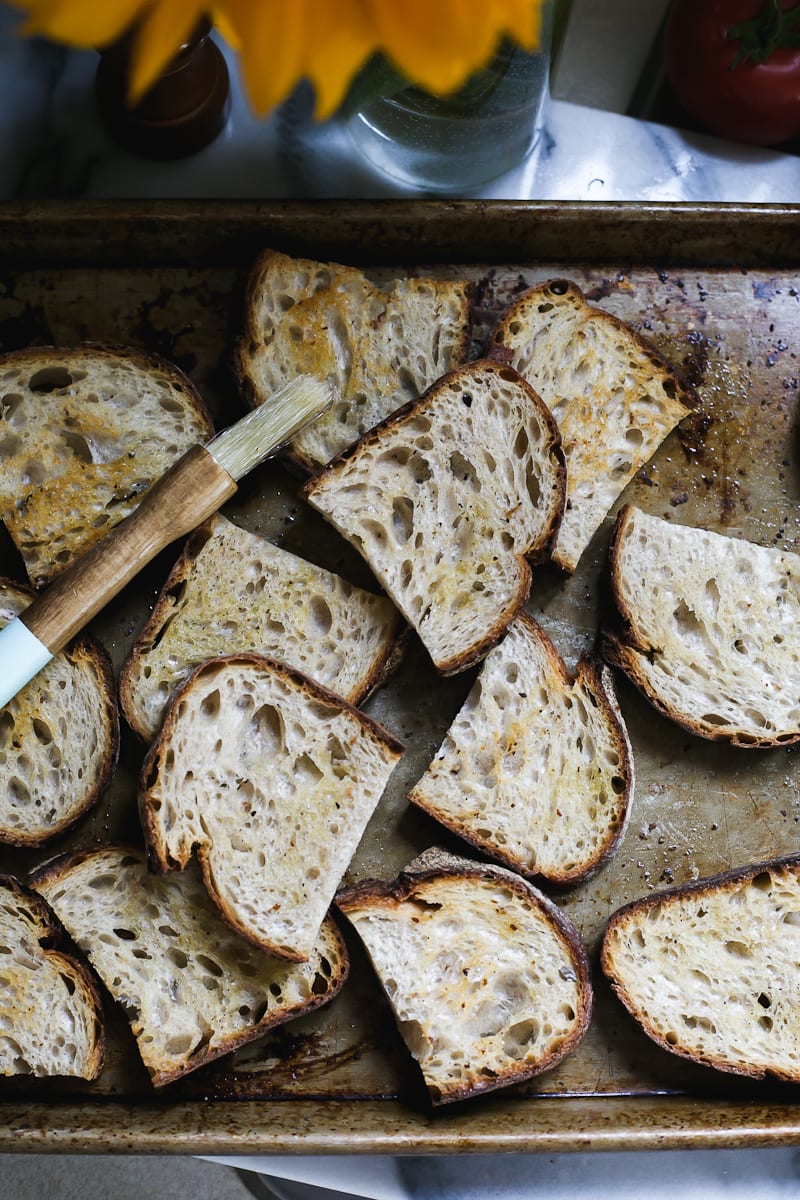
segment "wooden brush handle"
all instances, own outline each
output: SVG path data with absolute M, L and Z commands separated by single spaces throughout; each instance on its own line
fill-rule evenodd
M 21 615 L 24 624 L 54 655 L 77 633 L 161 550 L 174 540 L 187 534 L 215 511 L 237 491 L 237 484 L 204 447 L 195 446 L 146 492 L 138 508 L 94 547 L 63 572 Z

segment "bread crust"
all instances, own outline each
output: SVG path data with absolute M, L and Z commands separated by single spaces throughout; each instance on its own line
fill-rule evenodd
M 262 336 L 258 314 L 262 282 L 274 264 L 285 263 L 312 275 L 320 270 L 329 272 L 339 287 L 346 280 L 356 283 L 378 298 L 388 294 L 373 286 L 364 274 L 356 267 L 334 262 L 320 262 L 302 257 L 292 258 L 272 248 L 264 248 L 257 256 L 249 271 L 244 290 L 245 296 L 241 335 L 235 340 L 230 353 L 230 370 L 240 394 L 248 408 L 254 408 L 264 401 L 263 391 L 254 378 L 248 358 L 258 350 Z M 463 300 L 463 315 L 460 327 L 455 330 L 453 356 L 455 362 L 467 362 L 470 349 L 472 304 L 475 292 L 474 284 L 465 280 L 458 283 L 412 276 L 408 282 L 417 282 L 440 289 L 460 288 Z M 328 375 L 330 348 L 327 343 L 320 344 L 316 333 L 304 349 L 304 369 L 310 373 Z M 307 475 L 318 470 L 320 465 L 294 441 L 282 449 L 281 455 L 298 474 Z M 376 321 L 374 317 L 366 321 L 374 328 Z
M 173 362 L 140 349 L 87 342 L 73 347 L 33 347 L 0 355 L 0 386 L 4 386 L 4 377 L 20 368 L 32 377 L 47 370 L 64 373 L 69 383 L 46 379 L 37 391 L 58 393 L 69 385 L 73 389 L 63 403 L 68 433 L 60 434 L 49 417 L 37 434 L 29 433 L 7 461 L 1 514 L 25 564 L 31 584 L 38 588 L 49 582 L 75 558 L 97 544 L 114 525 L 131 511 L 136 498 L 171 465 L 165 445 L 159 445 L 149 461 L 138 444 L 136 455 L 121 449 L 118 455 L 108 455 L 108 444 L 98 458 L 94 441 L 111 444 L 114 437 L 130 437 L 130 427 L 121 422 L 122 433 L 102 402 L 88 406 L 83 398 L 88 393 L 87 372 L 133 373 L 155 385 L 156 378 L 181 395 L 191 427 L 181 433 L 166 410 L 159 414 L 178 446 L 174 459 L 196 442 L 205 442 L 215 432 L 209 409 L 193 383 Z M 44 473 L 41 483 L 24 483 L 13 471 L 21 471 L 30 457 L 37 458 Z M 63 507 L 70 523 L 58 524 L 51 513 Z M 26 382 L 15 386 L 30 399 L 34 389 Z M 60 438 L 56 469 L 52 443 Z M 58 552 L 51 546 L 46 558 L 42 547 L 54 542 Z M 101 390 L 96 378 L 92 385 Z
M 645 368 L 658 380 L 663 414 L 642 410 L 636 420 L 640 435 L 639 449 L 626 440 L 624 470 L 616 467 L 611 475 L 613 446 L 605 443 L 592 408 L 581 410 L 580 384 L 572 395 L 549 395 L 547 387 L 541 386 L 544 401 L 554 407 L 562 401 L 556 419 L 564 439 L 568 465 L 567 514 L 553 552 L 553 563 L 572 574 L 588 541 L 626 484 L 653 454 L 672 428 L 698 406 L 698 397 L 655 347 L 618 317 L 589 303 L 580 287 L 570 279 L 554 278 L 538 283 L 521 294 L 498 321 L 490 337 L 487 356 L 518 367 L 537 386 L 539 375 L 546 376 L 551 364 L 535 360 L 526 364 L 524 332 L 529 328 L 531 338 L 544 333 L 550 320 L 547 312 L 576 310 L 586 325 L 593 324 L 620 335 L 633 354 L 640 356 Z M 596 481 L 610 482 L 616 480 L 614 495 L 608 494 L 601 513 L 594 495 Z M 582 530 L 577 545 L 564 545 L 568 535 L 573 543 L 579 535 L 569 514 L 573 508 L 581 510 L 583 522 L 592 528 Z M 626 421 L 633 421 L 637 399 L 633 385 L 621 384 L 628 391 Z M 620 352 L 619 372 L 615 371 L 614 387 L 618 387 L 631 367 Z M 581 484 L 591 484 L 592 501 L 588 501 L 579 489 Z M 610 414 L 605 414 L 606 426 L 619 433 Z M 651 409 L 656 410 L 656 402 L 648 396 Z
M 734 1065 L 728 1060 L 710 1053 L 698 1053 L 663 1035 L 620 977 L 620 969 L 616 962 L 612 940 L 618 932 L 623 933 L 628 925 L 635 925 L 639 918 L 664 905 L 677 906 L 687 900 L 715 894 L 734 894 L 760 876 L 777 871 L 784 871 L 796 877 L 800 884 L 800 855 L 796 854 L 767 860 L 720 872 L 702 879 L 660 889 L 625 904 L 612 913 L 602 939 L 600 955 L 600 965 L 618 999 L 651 1039 L 666 1051 L 704 1066 L 754 1079 L 774 1078 L 786 1082 L 800 1082 L 800 1066 L 789 1067 L 779 1064 L 761 1067 L 744 1063 Z
M 179 688 L 168 706 L 161 730 L 145 756 L 140 773 L 138 795 L 139 815 L 147 849 L 149 869 L 158 876 L 185 869 L 193 855 L 197 858 L 205 886 L 221 916 L 239 936 L 278 958 L 300 963 L 307 960 L 306 953 L 259 938 L 230 905 L 216 883 L 211 862 L 213 842 L 187 844 L 183 855 L 174 855 L 167 847 L 166 832 L 159 814 L 161 803 L 155 799 L 153 793 L 160 775 L 169 769 L 166 761 L 171 741 L 180 722 L 179 710 L 182 698 L 206 675 L 223 666 L 231 668 L 268 667 L 274 674 L 291 682 L 311 699 L 347 712 L 362 728 L 383 744 L 390 755 L 399 757 L 404 751 L 404 745 L 376 721 L 335 694 L 283 662 L 255 654 L 241 653 L 207 660 L 194 670 Z
M 772 749 L 797 743 L 800 739 L 800 729 L 759 736 L 750 730 L 729 725 L 719 726 L 697 720 L 666 700 L 651 684 L 642 668 L 642 658 L 652 659 L 665 651 L 660 647 L 649 644 L 641 635 L 637 612 L 628 604 L 621 561 L 623 543 L 633 527 L 638 509 L 627 503 L 618 512 L 613 529 L 609 549 L 609 574 L 611 594 L 616 611 L 614 620 L 607 623 L 601 630 L 600 643 L 602 657 L 610 665 L 624 672 L 634 685 L 659 713 L 688 732 L 712 742 L 723 742 L 738 748 L 751 750 Z
M 583 655 L 573 676 L 550 640 L 531 615 L 523 611 L 514 620 L 521 623 L 535 640 L 565 692 L 579 684 L 586 688 L 603 717 L 604 727 L 618 758 L 615 776 L 623 782 L 622 790 L 616 792 L 615 818 L 608 822 L 604 838 L 596 846 L 593 854 L 572 868 L 568 867 L 532 870 L 519 853 L 478 831 L 474 826 L 491 824 L 491 815 L 485 815 L 473 822 L 450 813 L 437 802 L 435 787 L 431 795 L 427 795 L 424 776 L 408 795 L 409 802 L 426 812 L 438 822 L 491 859 L 535 883 L 547 882 L 558 887 L 572 886 L 591 877 L 612 858 L 627 828 L 634 785 L 634 761 L 622 716 L 615 698 L 609 669 L 594 655 Z M 492 730 L 498 748 L 504 746 L 502 734 Z
M 73 799 L 67 812 L 44 829 L 41 824 L 25 829 L 6 821 L 0 814 L 0 843 L 23 848 L 39 848 L 64 835 L 94 807 L 108 788 L 119 753 L 120 735 L 115 676 L 110 656 L 101 643 L 89 634 L 84 633 L 77 636 L 60 654 L 78 672 L 93 680 L 95 693 L 100 702 L 97 717 L 102 753 L 95 766 L 95 778 L 84 789 L 79 799 Z M 37 724 L 47 725 L 52 719 L 52 713 L 42 693 L 42 682 L 34 679 L 9 704 L 7 711 L 16 713 L 16 719 L 35 729 Z M 0 598 L 10 596 L 21 611 L 36 597 L 33 589 L 0 576 Z
M 336 897 L 336 906 L 346 917 L 362 909 L 392 911 L 415 897 L 424 907 L 424 885 L 445 880 L 457 880 L 495 883 L 513 892 L 527 905 L 538 911 L 566 946 L 578 989 L 577 1010 L 571 1032 L 535 1063 L 513 1065 L 494 1074 L 491 1079 L 483 1078 L 473 1083 L 429 1084 L 429 1097 L 434 1105 L 463 1100 L 497 1088 L 521 1082 L 552 1068 L 574 1049 L 584 1036 L 589 1026 L 593 1003 L 593 994 L 587 954 L 575 927 L 550 899 L 517 874 L 502 867 L 480 863 L 454 855 L 438 847 L 432 847 L 403 869 L 394 881 L 366 880 L 341 890 Z
M 66 979 L 71 980 L 72 996 L 79 995 L 86 1009 L 86 1024 L 93 1031 L 84 1068 L 76 1074 L 90 1081 L 99 1077 L 103 1067 L 105 1048 L 105 1027 L 101 995 L 94 975 L 86 965 L 73 955 L 63 951 L 61 947 L 66 940 L 63 929 L 49 905 L 32 887 L 26 886 L 13 876 L 0 874 L 0 893 L 7 892 L 13 902 L 25 908 L 34 926 L 35 938 L 39 943 L 43 957 Z M 41 1029 L 41 1041 L 46 1041 L 50 1031 Z M 16 1030 L 12 1027 L 4 1031 L 13 1037 Z
M 349 957 L 344 939 L 336 922 L 329 916 L 324 923 L 326 945 L 333 950 L 329 962 L 332 972 L 327 988 L 313 991 L 302 1005 L 297 1005 L 289 1012 L 275 1014 L 268 1010 L 260 1020 L 238 1032 L 220 1039 L 212 1049 L 206 1049 L 192 1055 L 190 1061 L 178 1066 L 144 1060 L 154 1087 L 162 1087 L 211 1062 L 261 1037 L 264 1033 L 287 1020 L 310 1013 L 333 999 L 346 981 L 349 971 Z M 114 844 L 62 855 L 41 867 L 31 877 L 31 886 L 46 888 L 57 884 L 84 864 L 95 860 L 99 863 L 108 858 L 108 870 L 114 870 L 116 863 L 126 857 L 144 864 L 144 856 L 141 850 L 131 845 Z M 118 1000 L 111 981 L 107 981 L 114 999 Z
M 524 554 L 514 554 L 520 572 L 517 589 L 484 632 L 482 637 L 460 651 L 436 662 L 437 671 L 446 676 L 462 672 L 481 660 L 500 639 L 508 626 L 527 600 L 532 582 L 531 566 L 550 557 L 563 514 L 567 477 L 565 461 L 557 425 L 550 411 L 527 381 L 514 369 L 484 358 L 460 367 L 442 377 L 419 399 L 410 401 L 366 433 L 360 440 L 339 453 L 303 486 L 300 494 L 314 506 L 314 493 L 334 479 L 341 469 L 363 457 L 368 457 L 390 433 L 418 414 L 422 414 L 435 403 L 438 392 L 452 385 L 459 386 L 470 379 L 471 373 L 479 369 L 497 373 L 505 380 L 513 382 L 527 397 L 548 434 L 545 453 L 553 469 L 553 490 L 556 496 L 549 518 L 543 525 L 535 542 L 528 546 Z
M 220 517 L 214 516 L 195 529 L 186 541 L 161 590 L 151 613 L 140 633 L 120 672 L 119 689 L 120 704 L 126 720 L 141 742 L 151 742 L 152 735 L 142 722 L 139 706 L 136 701 L 136 681 L 142 662 L 155 642 L 159 639 L 171 619 L 175 596 L 191 578 L 195 560 L 212 535 Z M 358 686 L 342 697 L 351 705 L 358 706 L 393 673 L 402 659 L 407 638 L 403 634 L 401 616 L 395 610 L 392 615 L 393 619 L 388 625 L 381 645 L 377 647 L 369 670 L 362 674 Z

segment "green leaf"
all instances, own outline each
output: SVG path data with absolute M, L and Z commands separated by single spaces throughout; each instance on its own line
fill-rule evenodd
M 729 26 L 726 34 L 727 40 L 738 41 L 740 45 L 730 65 L 731 70 L 743 62 L 758 64 L 767 61 L 778 48 L 796 48 L 800 43 L 800 3 L 784 12 L 780 0 L 767 0 L 752 19 Z

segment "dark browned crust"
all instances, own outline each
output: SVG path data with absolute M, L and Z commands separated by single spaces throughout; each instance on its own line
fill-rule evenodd
M 709 741 L 726 743 L 740 749 L 757 750 L 781 748 L 800 742 L 800 731 L 779 733 L 773 736 L 757 737 L 734 726 L 709 725 L 688 716 L 664 701 L 658 692 L 653 689 L 641 669 L 641 657 L 653 659 L 662 652 L 659 648 L 645 644 L 638 635 L 636 616 L 625 601 L 620 568 L 621 546 L 634 517 L 635 507 L 627 504 L 619 511 L 613 528 L 609 550 L 610 584 L 612 597 L 616 610 L 616 620 L 607 624 L 601 631 L 600 646 L 603 659 L 610 665 L 622 671 L 645 698 L 660 714 L 689 733 Z
M 626 631 L 626 639 L 629 644 L 643 653 L 648 653 L 650 649 L 635 638 L 635 615 L 625 603 L 621 581 L 621 568 L 620 563 L 622 542 L 627 535 L 635 514 L 634 505 L 624 504 L 618 512 L 612 530 L 608 549 L 609 575 L 611 594 L 619 619 Z
M 357 693 L 347 698 L 349 703 L 355 706 L 359 706 L 388 681 L 391 676 L 397 671 L 405 657 L 411 636 L 411 629 L 405 622 L 398 610 L 394 608 L 395 620 L 393 624 L 394 635 L 386 640 L 382 654 L 376 658 L 373 669 L 365 679 L 362 686 Z
M 364 907 L 394 909 L 411 897 L 428 882 L 435 882 L 446 877 L 468 881 L 499 883 L 514 892 L 548 921 L 565 943 L 575 970 L 579 989 L 579 1010 L 572 1033 L 558 1046 L 536 1063 L 510 1069 L 491 1079 L 482 1080 L 474 1084 L 453 1085 L 444 1090 L 429 1086 L 428 1093 L 432 1104 L 436 1106 L 461 1100 L 529 1079 L 551 1068 L 572 1052 L 584 1036 L 590 1024 L 593 1002 L 593 993 L 587 953 L 575 926 L 551 900 L 520 876 L 504 868 L 455 856 L 434 846 L 409 865 L 392 881 L 366 880 L 341 890 L 335 898 L 335 906 L 345 915 Z
M 466 650 L 448 659 L 434 662 L 435 669 L 442 675 L 446 677 L 462 673 L 480 663 L 489 651 L 494 648 L 504 635 L 508 627 L 518 614 L 529 597 L 532 580 L 531 568 L 525 558 L 517 556 L 520 573 L 520 584 L 518 590 L 485 633 L 482 638 Z
M 712 1055 L 696 1055 L 678 1045 L 671 1044 L 652 1027 L 646 1015 L 632 999 L 621 982 L 617 979 L 613 964 L 613 955 L 609 945 L 610 933 L 642 913 L 663 904 L 679 904 L 688 896 L 701 896 L 710 892 L 727 891 L 733 892 L 759 875 L 769 871 L 785 869 L 800 877 L 800 855 L 795 854 L 746 865 L 695 881 L 660 889 L 625 904 L 611 914 L 601 944 L 600 965 L 616 996 L 647 1035 L 664 1050 L 695 1063 L 729 1073 L 756 1079 L 772 1078 L 786 1082 L 800 1082 L 800 1066 L 793 1071 L 777 1067 L 766 1069 L 740 1067 L 720 1060 Z
M 197 856 L 205 885 L 222 918 L 244 939 L 273 955 L 287 961 L 302 962 L 307 960 L 304 955 L 256 938 L 251 931 L 241 925 L 236 916 L 223 902 L 216 889 L 210 869 L 207 846 L 192 845 L 180 858 L 168 852 L 158 816 L 153 806 L 152 791 L 159 775 L 165 769 L 164 758 L 168 742 L 178 721 L 178 709 L 185 693 L 192 688 L 205 676 L 223 666 L 257 667 L 278 674 L 319 702 L 349 713 L 358 721 L 364 731 L 384 744 L 388 751 L 398 757 L 404 752 L 404 745 L 376 721 L 340 697 L 295 669 L 275 659 L 251 653 L 242 653 L 209 659 L 197 667 L 178 688 L 167 707 L 162 727 L 145 757 L 139 777 L 138 802 L 141 825 L 147 850 L 149 869 L 157 875 L 185 868 L 193 855 Z
M 499 640 L 528 597 L 532 578 L 530 564 L 545 561 L 550 555 L 555 543 L 563 514 L 566 494 L 566 464 L 558 428 L 550 411 L 532 387 L 516 370 L 492 360 L 480 359 L 455 369 L 440 378 L 419 398 L 408 402 L 383 420 L 356 442 L 342 451 L 305 483 L 299 494 L 313 505 L 313 494 L 318 487 L 335 475 L 351 460 L 361 456 L 380 443 L 387 432 L 435 404 L 439 390 L 459 382 L 477 368 L 494 370 L 507 380 L 513 381 L 526 394 L 549 433 L 548 456 L 554 468 L 553 486 L 558 495 L 551 519 L 536 542 L 527 548 L 523 555 L 516 555 L 520 574 L 518 590 L 480 640 L 457 655 L 434 664 L 439 673 L 446 676 L 460 673 L 479 662 Z
M 628 324 L 610 312 L 592 304 L 587 300 L 582 290 L 574 281 L 563 278 L 551 278 L 533 286 L 519 295 L 513 303 L 499 318 L 489 338 L 487 356 L 508 362 L 509 354 L 503 340 L 510 322 L 517 319 L 525 320 L 527 309 L 541 298 L 554 306 L 573 303 L 589 311 L 595 319 L 602 319 L 631 338 L 657 371 L 664 376 L 665 386 L 674 389 L 675 397 L 688 409 L 687 414 L 699 406 L 699 398 L 694 390 L 651 343 Z
M 256 385 L 249 370 L 247 347 L 253 352 L 259 345 L 260 331 L 255 316 L 258 291 L 262 277 L 271 259 L 282 253 L 266 247 L 258 254 L 251 267 L 244 287 L 244 308 L 242 322 L 242 333 L 235 340 L 229 353 L 229 368 L 237 389 L 248 409 L 257 408 L 265 399 Z M 477 287 L 473 281 L 463 280 L 466 313 L 460 336 L 460 343 L 457 357 L 460 365 L 468 362 L 471 344 L 472 314 Z M 294 441 L 281 448 L 280 455 L 295 472 L 306 477 L 319 470 L 318 464 L 298 450 Z M 351 264 L 309 259 L 300 255 L 295 261 L 313 262 L 335 270 L 344 267 L 358 272 L 362 269 Z M 417 275 L 408 277 L 422 280 L 430 277 Z M 431 279 L 434 282 L 454 282 Z
M 407 796 L 409 802 L 427 813 L 440 824 L 494 861 L 518 873 L 535 884 L 544 882 L 561 887 L 573 886 L 590 878 L 613 856 L 625 832 L 634 779 L 633 762 L 621 720 L 611 699 L 603 676 L 605 667 L 594 655 L 584 655 L 577 664 L 576 675 L 572 676 L 549 638 L 530 614 L 521 611 L 515 619 L 527 625 L 539 640 L 553 667 L 558 673 L 565 690 L 580 680 L 593 695 L 604 718 L 620 760 L 619 774 L 623 781 L 623 790 L 617 794 L 616 819 L 610 824 L 605 841 L 598 846 L 594 856 L 581 867 L 571 871 L 533 872 L 515 854 L 504 850 L 444 812 L 415 786 Z
M 92 1081 L 99 1076 L 103 1068 L 105 1048 L 105 1028 L 101 994 L 94 974 L 84 962 L 60 949 L 65 940 L 65 933 L 59 921 L 43 897 L 31 887 L 26 886 L 13 876 L 0 874 L 0 889 L 10 893 L 13 898 L 27 907 L 36 923 L 35 934 L 43 955 L 65 976 L 71 980 L 75 990 L 82 994 L 91 1019 L 87 1024 L 94 1025 L 94 1042 L 89 1056 L 86 1073 L 79 1077 Z
M 78 635 L 61 653 L 78 669 L 94 676 L 102 703 L 99 716 L 104 735 L 104 748 L 95 783 L 86 793 L 68 817 L 63 818 L 45 834 L 23 832 L 16 828 L 4 828 L 0 824 L 0 843 L 21 848 L 40 848 L 63 836 L 95 806 L 108 787 L 119 755 L 120 739 L 120 725 L 116 694 L 116 681 L 110 656 L 100 642 L 86 633 Z M 4 578 L 0 578 L 0 593 L 16 592 L 20 597 L 34 599 L 35 593 L 32 588 Z
M 252 1027 L 226 1039 L 213 1049 L 196 1056 L 184 1067 L 150 1073 L 153 1087 L 162 1087 L 259 1038 L 272 1028 L 318 1009 L 332 1000 L 342 988 L 349 974 L 350 961 L 345 941 L 335 920 L 330 915 L 325 918 L 323 926 L 335 950 L 335 955 L 324 957 L 330 962 L 332 973 L 326 990 L 316 992 L 303 1004 L 286 1013 L 267 1015 Z M 143 851 L 130 846 L 115 844 L 87 850 L 70 855 L 63 855 L 41 868 L 31 876 L 31 881 L 53 882 L 69 873 L 71 869 L 92 858 L 101 857 L 110 850 L 127 854 L 144 865 Z
M 152 739 L 139 721 L 133 701 L 133 686 L 131 678 L 144 654 L 149 651 L 160 634 L 171 613 L 174 594 L 180 589 L 191 573 L 194 561 L 211 536 L 214 516 L 201 524 L 189 535 L 158 596 L 152 611 L 123 665 L 119 676 L 119 697 L 123 715 L 133 731 L 142 742 L 147 743 Z M 370 672 L 365 675 L 360 687 L 348 696 L 341 697 L 355 707 L 386 681 L 402 661 L 407 639 L 403 634 L 401 615 L 394 609 L 393 622 L 379 654 L 375 655 Z

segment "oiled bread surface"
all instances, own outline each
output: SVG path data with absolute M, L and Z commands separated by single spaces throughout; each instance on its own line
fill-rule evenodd
M 42 898 L 10 876 L 0 876 L 0 1075 L 68 1076 L 94 1080 L 102 1069 L 104 1046 L 102 1005 L 95 981 L 86 966 L 57 948 L 64 935 Z
M 296 556 L 216 515 L 191 536 L 164 586 L 151 615 L 122 669 L 119 698 L 129 723 L 144 739 L 152 739 L 159 730 L 167 703 L 191 670 L 207 659 L 235 652 L 256 652 L 282 660 L 357 705 L 389 668 L 400 624 L 399 614 L 390 602 Z
M 466 282 L 417 277 L 399 279 L 380 289 L 355 267 L 288 256 L 267 249 L 255 263 L 248 282 L 243 335 L 235 351 L 235 370 L 250 405 L 260 404 L 282 384 L 304 372 L 329 380 L 339 394 L 331 409 L 295 438 L 290 447 L 296 460 L 308 468 L 319 467 L 402 404 L 422 394 L 435 380 L 467 359 L 470 334 L 470 287 Z
M 69 827 L 91 808 L 106 788 L 117 756 L 119 731 L 115 681 L 108 655 L 96 640 L 82 635 L 60 652 L 0 710 L 0 841 L 20 846 L 40 846 Z M 0 578 L 0 628 L 24 611 L 33 598 L 31 590 Z
M 391 884 L 367 882 L 342 892 L 336 900 L 362 940 L 393 1009 L 402 1036 L 420 1068 L 433 1104 L 462 1099 L 525 1079 L 555 1065 L 579 1043 L 589 1024 L 592 996 L 586 955 L 573 925 L 542 893 L 513 873 L 434 850 L 419 857 Z
M 238 937 L 217 914 L 195 869 L 164 877 L 150 873 L 142 852 L 125 846 L 107 846 L 57 861 L 34 880 L 34 886 L 45 897 L 128 1018 L 143 1061 L 155 1085 L 161 1086 L 261 1035 L 274 1026 L 328 1002 L 339 991 L 349 969 L 345 946 L 332 920 L 325 922 L 308 963 L 291 965 L 267 955 Z
M 485 655 L 522 606 L 530 590 L 531 572 L 527 559 L 546 555 L 563 512 L 564 466 L 557 430 L 545 406 L 515 370 L 484 360 L 467 365 L 438 381 L 424 396 L 378 426 L 306 484 L 305 497 L 358 549 L 399 609 L 416 630 L 438 669 L 446 674 L 464 670 Z
M 771 747 L 800 740 L 800 555 L 662 519 L 627 505 L 619 515 L 611 547 L 612 584 L 620 619 L 618 628 L 609 628 L 604 638 L 605 658 L 622 669 L 661 712 L 690 731 L 711 740 L 724 740 L 745 748 Z
M 511 624 L 504 638 L 486 657 L 478 677 L 431 764 L 409 795 L 409 800 L 496 860 L 530 878 L 540 877 L 559 884 L 573 883 L 593 872 L 610 857 L 623 834 L 631 804 L 634 770 L 629 738 L 614 694 L 611 672 L 589 656 L 582 658 L 573 679 L 550 639 L 531 617 L 522 612 Z
M 80 554 L 86 551 L 136 507 L 143 491 L 192 445 L 207 441 L 213 431 L 206 406 L 189 380 L 168 361 L 136 351 L 83 346 L 74 348 L 33 348 L 0 356 L 0 515 L 21 553 L 31 583 L 37 587 L 50 580 Z
M 527 379 L 552 411 L 561 433 L 567 464 L 567 505 L 554 552 L 554 560 L 567 570 L 574 570 L 586 546 L 629 481 L 650 458 L 673 427 L 692 410 L 694 398 L 662 357 L 617 317 L 587 302 L 580 288 L 570 280 L 556 279 L 542 283 L 522 294 L 504 314 L 493 332 L 490 353 L 513 365 Z
M 280 663 L 258 656 L 241 655 L 211 660 L 199 667 L 178 691 L 142 769 L 140 808 L 152 866 L 161 871 L 184 868 L 195 852 L 200 860 L 206 887 L 225 918 L 241 934 L 272 953 L 299 962 L 311 954 L 327 910 L 402 750 L 396 739 L 354 707 Z
M 668 1051 L 721 1070 L 758 1078 L 768 1076 L 800 1082 L 800 862 L 797 857 L 744 867 L 709 879 L 651 894 L 613 913 L 602 941 L 602 966 L 618 996 L 650 1037 Z

